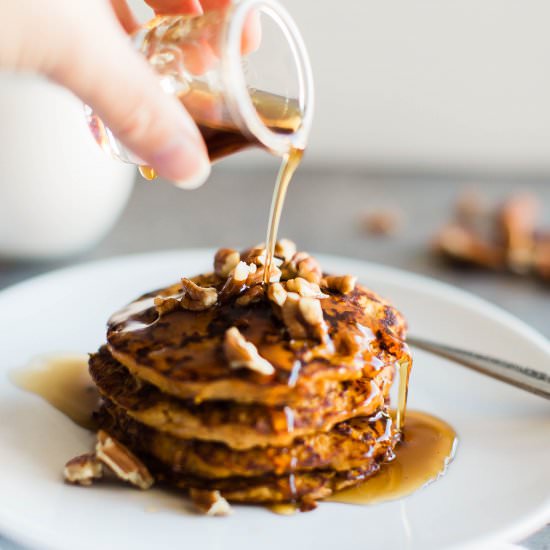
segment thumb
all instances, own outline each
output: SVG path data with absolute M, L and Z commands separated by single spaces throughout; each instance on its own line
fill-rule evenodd
M 75 49 L 58 66 L 52 76 L 59 83 L 69 88 L 85 102 L 91 106 L 124 145 L 156 170 L 158 174 L 174 182 L 180 187 L 190 189 L 200 186 L 207 178 L 210 172 L 210 164 L 204 142 L 193 120 L 176 98 L 163 92 L 156 76 L 145 60 L 136 52 L 114 21 L 111 25 L 103 25 L 101 40 L 96 36 L 82 37 L 75 45 Z

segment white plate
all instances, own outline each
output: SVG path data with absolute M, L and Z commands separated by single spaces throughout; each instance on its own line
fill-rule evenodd
M 21 392 L 10 383 L 7 374 L 37 355 L 60 351 L 94 351 L 103 340 L 105 321 L 111 312 L 143 292 L 175 280 L 178 276 L 195 273 L 210 267 L 211 251 L 186 251 L 128 257 L 62 270 L 24 283 L 0 293 L 0 373 L 0 531 L 32 547 L 61 549 L 164 548 L 243 550 L 408 548 L 429 549 L 472 546 L 487 548 L 490 544 L 520 539 L 550 520 L 550 403 L 442 360 L 417 351 L 410 389 L 410 406 L 436 414 L 454 425 L 461 439 L 455 459 L 445 477 L 402 501 L 367 507 L 324 502 L 315 512 L 288 517 L 274 515 L 261 508 L 239 506 L 231 518 L 207 518 L 188 513 L 183 498 L 157 490 L 142 492 L 123 487 L 100 485 L 88 489 L 63 485 L 60 473 L 66 459 L 89 448 L 91 437 L 37 397 Z M 319 256 L 328 272 L 357 273 L 363 282 L 390 299 L 405 313 L 415 334 L 524 363 L 550 372 L 550 346 L 547 340 L 516 319 L 493 306 L 460 290 L 414 275 L 357 261 Z

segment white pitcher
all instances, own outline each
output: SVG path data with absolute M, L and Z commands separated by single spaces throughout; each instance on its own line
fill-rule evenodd
M 0 73 L 0 256 L 18 259 L 49 259 L 76 253 L 90 247 L 103 237 L 112 226 L 126 203 L 132 188 L 135 172 L 134 167 L 109 159 L 94 142 L 84 120 L 82 103 L 68 92 L 37 76 Z

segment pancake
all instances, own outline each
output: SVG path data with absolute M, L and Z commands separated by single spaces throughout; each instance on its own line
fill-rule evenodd
M 143 296 L 113 316 L 108 323 L 107 340 L 110 353 L 134 375 L 156 386 L 163 392 L 183 399 L 206 400 L 232 400 L 244 403 L 291 406 L 302 403 L 313 395 L 322 395 L 326 390 L 327 382 L 352 380 L 364 377 L 371 379 L 386 365 L 395 363 L 405 351 L 404 339 L 406 323 L 398 311 L 374 293 L 359 285 L 346 295 L 327 288 L 322 289 L 328 298 L 319 300 L 328 332 L 326 342 L 290 338 L 285 325 L 269 300 L 262 299 L 245 307 L 238 305 L 238 298 L 244 291 L 202 311 L 187 310 L 182 308 L 160 315 L 154 304 L 155 296 L 176 297 L 182 288 L 177 284 Z M 231 369 L 223 352 L 223 341 L 226 330 L 236 326 L 242 334 L 274 368 L 273 375 L 265 376 L 248 369 Z M 216 289 L 223 297 L 224 280 L 213 274 L 192 279 L 203 287 Z M 344 343 L 353 341 L 356 348 L 350 351 Z
M 324 394 L 311 396 L 299 406 L 295 407 L 239 403 L 231 401 L 207 401 L 197 404 L 192 400 L 182 400 L 164 394 L 156 387 L 135 377 L 121 364 L 112 357 L 104 345 L 99 352 L 90 356 L 90 372 L 93 380 L 102 395 L 124 410 L 128 416 L 158 430 L 180 438 L 222 442 L 235 449 L 269 445 L 279 446 L 288 445 L 296 438 L 319 431 L 328 431 L 336 424 L 355 416 L 368 416 L 384 406 L 389 394 L 395 370 L 392 364 L 375 371 L 373 379 L 363 378 L 345 382 L 335 381 L 327 382 Z
M 200 489 L 210 491 L 220 491 L 221 495 L 229 501 L 236 503 L 266 504 L 289 503 L 296 503 L 301 507 L 306 503 L 310 506 L 314 501 L 326 498 L 335 492 L 362 483 L 377 473 L 380 469 L 381 463 L 373 460 L 366 460 L 364 467 L 344 472 L 337 472 L 333 470 L 318 470 L 307 472 L 299 472 L 285 476 L 267 476 L 252 478 L 241 478 L 237 477 L 220 480 L 211 480 L 175 474 L 161 469 L 154 470 L 158 482 L 183 489 Z
M 361 482 L 378 471 L 381 464 L 392 460 L 400 435 L 389 413 L 389 394 L 398 366 L 411 360 L 405 340 L 406 322 L 398 310 L 350 276 L 324 275 L 316 260 L 287 241 L 278 243 L 276 261 L 267 267 L 265 248 L 254 248 L 241 252 L 222 248 L 216 253 L 213 271 L 143 295 L 108 320 L 106 345 L 90 356 L 90 373 L 104 401 L 96 416 L 102 433 L 111 443 L 111 460 L 124 481 L 137 472 L 151 472 L 156 481 L 190 491 L 191 496 L 206 496 L 200 507 L 220 493 L 229 501 L 259 503 L 294 502 L 311 509 L 313 502 L 338 490 Z M 101 441 L 89 460 L 97 459 Z
M 102 407 L 99 417 L 101 427 L 121 441 L 138 455 L 150 455 L 172 473 L 211 479 L 234 477 L 261 477 L 267 475 L 287 475 L 316 470 L 332 470 L 343 472 L 357 468 L 364 468 L 373 461 L 378 462 L 390 459 L 393 455 L 393 448 L 398 438 L 391 416 L 382 410 L 369 417 L 357 417 L 338 424 L 330 430 L 295 439 L 292 445 L 284 447 L 256 447 L 242 451 L 234 450 L 223 444 L 194 440 L 178 439 L 147 427 L 132 419 L 121 409 L 108 402 Z

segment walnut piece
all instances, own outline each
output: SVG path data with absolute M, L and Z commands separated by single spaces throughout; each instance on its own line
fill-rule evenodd
M 300 297 L 297 293 L 289 292 L 281 310 L 282 318 L 291 337 L 295 339 L 300 339 L 313 338 L 325 343 L 328 336 L 328 329 L 323 317 L 323 313 L 319 299 L 308 297 Z
M 182 290 L 181 307 L 188 310 L 195 311 L 203 311 L 217 304 L 218 296 L 216 288 L 207 288 L 201 287 L 189 279 L 185 278 L 181 278 Z
M 500 248 L 487 241 L 484 240 L 474 232 L 460 225 L 454 224 L 450 224 L 442 229 L 436 239 L 435 244 L 436 249 L 452 259 L 464 262 L 469 262 L 484 267 L 494 269 L 498 269 L 504 267 L 504 251 Z
M 64 468 L 63 474 L 66 481 L 73 484 L 77 484 L 85 486 L 90 486 L 95 479 L 100 479 L 103 475 L 103 468 L 102 464 L 92 452 L 75 457 L 67 462 Z
M 247 281 L 250 276 L 255 274 L 257 270 L 257 266 L 254 264 L 248 264 L 243 261 L 240 261 L 231 272 L 223 287 L 220 292 L 220 298 L 224 300 L 233 296 L 237 295 L 246 290 Z
M 275 256 L 282 259 L 284 263 L 285 262 L 289 262 L 297 252 L 296 244 L 288 239 L 282 239 L 277 242 L 275 248 Z
M 251 287 L 244 292 L 235 302 L 236 305 L 242 307 L 246 307 L 261 300 L 265 293 L 265 288 L 261 285 L 257 285 Z
M 305 279 L 301 277 L 297 277 L 293 279 L 289 279 L 286 283 L 286 289 L 290 292 L 294 292 L 298 294 L 302 297 L 327 298 L 328 296 L 321 291 L 320 286 L 316 283 L 310 282 Z
M 190 491 L 190 496 L 195 507 L 204 514 L 211 516 L 229 516 L 232 512 L 231 507 L 227 500 L 221 495 L 219 491 L 212 491 L 196 489 L 191 488 Z
M 223 278 L 227 278 L 232 270 L 236 267 L 240 260 L 240 255 L 238 251 L 231 249 L 226 248 L 222 248 L 217 251 L 215 255 L 214 262 L 214 268 L 216 275 L 217 275 Z
M 236 326 L 226 330 L 224 344 L 224 351 L 230 367 L 235 369 L 242 368 L 247 368 L 260 374 L 265 375 L 270 375 L 274 374 L 275 370 L 272 364 L 262 357 L 260 355 L 255 345 L 244 338 Z
M 365 214 L 363 220 L 363 224 L 365 231 L 374 236 L 389 236 L 397 233 L 402 223 L 403 214 L 399 209 L 395 208 L 380 208 L 375 211 Z
M 154 304 L 157 311 L 161 315 L 163 315 L 172 312 L 181 307 L 180 299 L 172 296 L 166 297 L 160 296 L 154 297 Z
M 527 273 L 532 266 L 534 253 L 536 224 L 540 208 L 540 202 L 531 194 L 515 195 L 503 204 L 500 213 L 500 220 L 504 234 L 508 267 L 513 271 L 520 274 Z
M 343 294 L 348 294 L 352 292 L 355 288 L 357 280 L 357 277 L 350 275 L 346 275 L 344 276 L 328 276 L 324 277 L 321 283 L 321 286 L 339 292 Z
M 145 465 L 126 447 L 108 434 L 107 432 L 101 430 L 97 433 L 96 454 L 97 458 L 114 472 L 117 477 L 143 490 L 148 489 L 152 486 L 154 479 Z
M 287 292 L 284 287 L 281 283 L 273 283 L 268 286 L 267 295 L 269 300 L 270 300 L 280 307 L 282 307 L 287 298 Z

